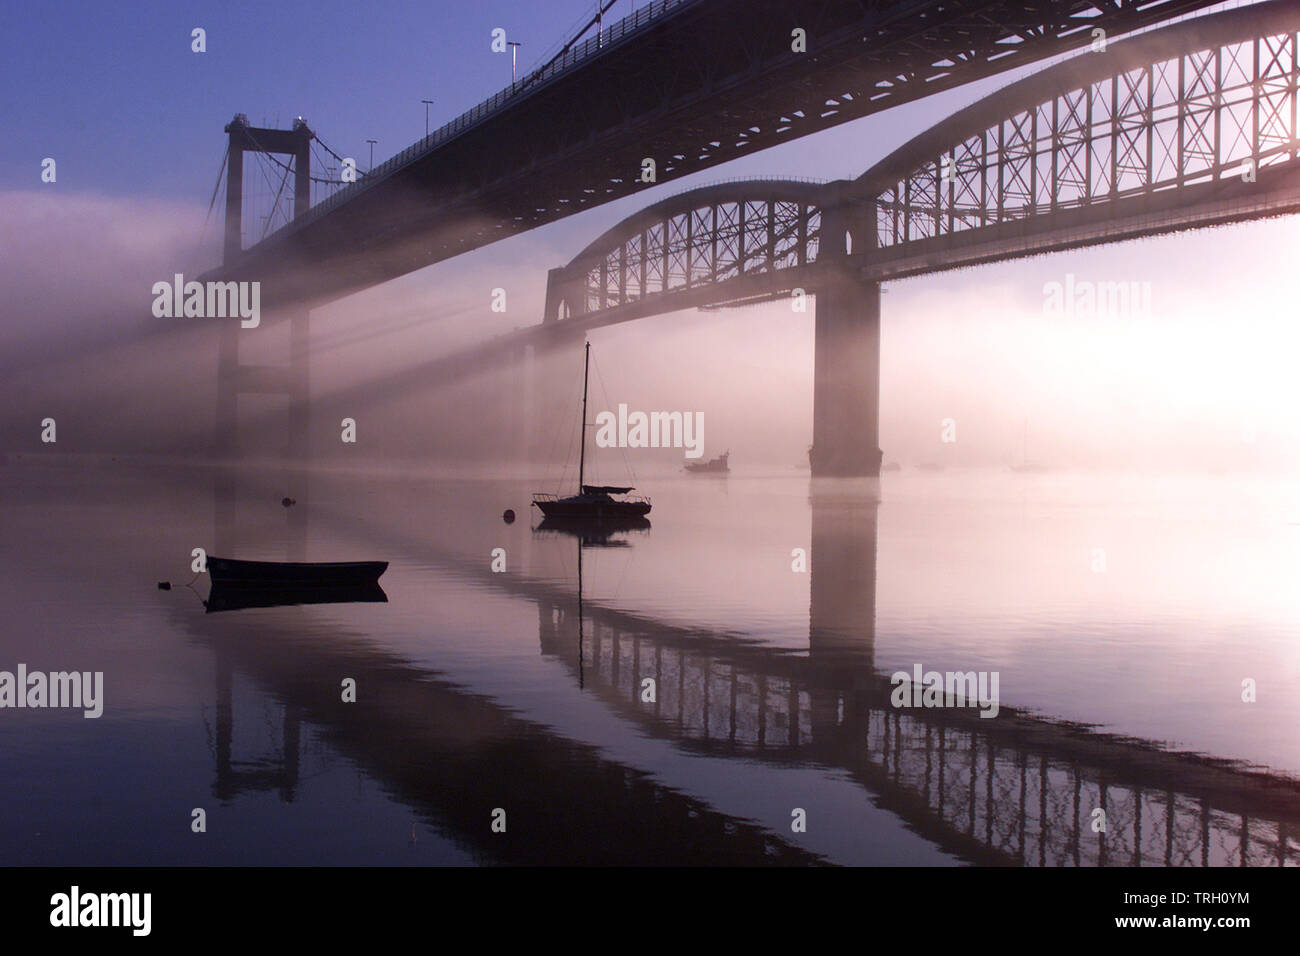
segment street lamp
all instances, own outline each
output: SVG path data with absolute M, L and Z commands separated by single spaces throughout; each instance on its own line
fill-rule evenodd
M 516 78 L 516 70 L 517 48 L 522 45 L 521 41 L 507 41 L 507 45 L 511 48 L 512 64 L 512 87 L 514 86 Z
M 425 99 L 421 101 L 426 107 L 426 131 L 425 136 L 427 140 L 429 133 L 429 108 L 433 103 L 434 101 Z
M 377 140 L 373 139 L 367 139 L 366 141 L 370 146 L 370 159 L 368 168 L 368 172 L 373 169 L 373 153 L 374 145 L 377 144 Z

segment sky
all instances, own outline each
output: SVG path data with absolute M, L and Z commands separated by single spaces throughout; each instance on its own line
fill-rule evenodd
M 286 127 L 301 114 L 329 147 L 366 165 L 371 138 L 378 163 L 424 135 L 426 98 L 435 128 L 509 83 L 510 59 L 488 49 L 494 27 L 521 43 L 519 71 L 535 66 L 595 9 L 591 2 L 318 3 L 56 3 L 11 5 L 0 41 L 7 136 L 0 138 L 0 240 L 7 250 L 0 276 L 0 446 L 41 451 L 35 420 L 58 413 L 65 448 L 179 451 L 199 449 L 211 420 L 212 341 L 190 326 L 161 327 L 148 314 L 152 282 L 213 263 L 220 210 L 207 214 L 232 115 L 245 112 L 254 124 Z M 1300 242 L 1294 217 L 1029 259 L 886 284 L 882 333 L 882 442 L 888 459 L 1003 465 L 1024 455 L 1063 465 L 1155 468 L 1298 467 L 1300 458 L 1293 365 Z M 592 238 L 644 205 L 702 183 L 745 175 L 852 178 L 915 134 L 1024 74 L 1012 73 L 935 96 L 673 182 L 438 265 L 319 310 L 313 316 L 313 392 L 326 419 L 338 413 L 329 396 L 350 395 L 412 363 L 540 319 L 546 269 L 566 262 Z M 705 411 L 709 455 L 731 448 L 734 459 L 794 464 L 811 440 L 812 323 L 778 304 L 716 313 L 681 313 L 598 331 L 591 336 L 612 404 Z M 431 420 L 461 434 L 477 399 L 420 390 L 365 413 L 376 454 L 436 456 L 448 449 Z M 1150 291 L 1150 309 L 1121 317 L 1061 317 L 1045 309 L 1044 287 L 1068 280 L 1136 283 Z M 269 328 L 257 347 L 264 356 L 284 350 L 281 334 Z M 509 288 L 507 314 L 489 311 L 490 289 Z M 57 183 L 39 180 L 45 157 L 57 159 Z M 206 53 L 191 52 L 191 30 L 206 30 Z M 943 421 L 957 424 L 956 444 L 939 443 Z M 612 15 L 631 13 L 634 0 L 618 0 Z

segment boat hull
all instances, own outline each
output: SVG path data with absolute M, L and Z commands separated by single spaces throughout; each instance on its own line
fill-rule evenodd
M 272 589 L 308 589 L 374 586 L 389 565 L 385 561 L 308 563 L 248 561 L 222 558 L 210 556 L 207 560 L 207 567 L 213 586 L 226 585 L 243 589 L 263 588 Z
M 541 500 L 534 502 L 546 518 L 599 520 L 606 519 L 621 519 L 643 517 L 651 511 L 651 505 L 647 502 L 627 502 L 607 500 L 601 501 L 579 497 L 548 500 Z

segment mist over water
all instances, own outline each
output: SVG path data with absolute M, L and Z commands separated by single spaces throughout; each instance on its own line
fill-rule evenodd
M 1289 411 L 1300 397 L 1291 367 L 1297 336 L 1292 318 L 1300 280 L 1286 265 L 1299 251 L 1292 221 L 1283 219 L 908 280 L 885 286 L 882 332 L 882 442 L 887 458 L 905 465 L 996 466 L 1030 460 L 1058 468 L 1291 474 L 1300 464 L 1300 431 Z M 13 244 L 20 254 L 7 276 L 0 434 L 10 453 L 46 452 L 31 422 L 62 415 L 66 451 L 199 455 L 210 447 L 215 389 L 216 319 L 152 318 L 152 282 L 199 276 L 204 264 L 202 210 L 62 194 L 40 200 L 40 242 Z M 312 311 L 312 452 L 320 458 L 375 466 L 390 459 L 477 462 L 490 471 L 503 449 L 487 434 L 519 411 L 510 369 L 450 376 L 445 361 L 475 344 L 540 321 L 546 269 L 570 259 L 578 245 L 566 223 L 492 246 Z M 742 460 L 780 468 L 798 463 L 811 439 L 813 310 L 796 314 L 783 302 L 739 309 L 671 314 L 592 332 L 598 372 L 592 408 L 702 411 L 711 455 L 730 449 Z M 1068 280 L 1080 283 L 1148 284 L 1151 307 L 1123 314 L 1056 314 L 1044 289 Z M 241 439 L 251 455 L 274 454 L 283 444 L 285 404 L 273 396 L 247 396 L 241 403 Z M 243 361 L 276 364 L 288 354 L 287 324 L 273 311 L 259 328 L 240 332 Z M 30 231 L 37 210 L 29 193 L 2 198 L 13 234 Z M 363 423 L 363 447 L 342 447 L 334 424 L 349 415 Z M 534 424 L 549 447 L 567 437 L 568 421 Z M 506 312 L 491 311 L 492 292 L 506 289 Z M 538 373 L 577 382 L 577 372 L 562 368 Z M 957 441 L 942 440 L 949 420 Z

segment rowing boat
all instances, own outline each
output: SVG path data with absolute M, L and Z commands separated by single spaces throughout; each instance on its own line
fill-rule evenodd
M 358 587 L 375 584 L 388 567 L 388 562 L 381 561 L 316 563 L 249 561 L 208 556 L 207 567 L 213 585 L 229 585 L 244 589 L 253 588 L 296 589 Z

